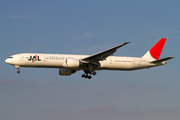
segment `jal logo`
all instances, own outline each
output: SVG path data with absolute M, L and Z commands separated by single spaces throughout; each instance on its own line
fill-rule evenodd
M 34 56 L 29 56 L 31 57 L 27 60 L 34 62 L 36 61 L 40 61 L 42 60 L 38 58 L 40 57 L 36 55 Z

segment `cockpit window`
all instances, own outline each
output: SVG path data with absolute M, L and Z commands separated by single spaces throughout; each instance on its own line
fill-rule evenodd
M 14 57 L 10 57 L 8 58 L 12 58 Z

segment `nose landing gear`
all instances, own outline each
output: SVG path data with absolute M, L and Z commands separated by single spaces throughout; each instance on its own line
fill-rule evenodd
M 15 66 L 16 69 L 17 67 L 17 73 L 19 74 L 20 73 L 19 66 Z

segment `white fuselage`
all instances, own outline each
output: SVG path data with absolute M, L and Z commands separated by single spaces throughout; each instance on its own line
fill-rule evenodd
M 110 56 L 114 53 L 121 47 L 125 45 L 131 43 L 129 42 L 124 42 L 124 43 L 106 50 L 100 52 L 92 55 L 80 55 L 60 54 L 49 54 L 29 53 L 25 53 L 13 55 L 6 59 L 5 62 L 9 64 L 14 65 L 17 69 L 17 73 L 20 73 L 19 67 L 31 67 L 50 68 L 58 68 L 59 72 L 59 75 L 69 76 L 69 75 L 73 74 L 79 70 L 83 70 L 85 72 L 84 73 L 81 78 L 86 78 L 91 79 L 92 75 L 96 75 L 96 71 L 94 70 L 125 70 L 123 71 L 135 70 L 153 67 L 163 65 L 165 65 L 167 60 L 174 58 L 175 57 L 168 57 L 159 59 L 164 45 L 166 40 L 166 38 L 161 38 L 154 46 L 141 57 L 140 58 L 136 57 L 126 57 Z
M 81 66 L 71 67 L 70 65 L 70 67 L 66 65 L 66 60 L 76 60 L 78 61 L 84 58 L 88 57 L 88 55 L 77 55 L 59 54 L 47 54 L 29 53 L 25 53 L 21 54 L 17 54 L 10 57 L 6 59 L 6 62 L 12 65 L 20 67 L 33 67 L 52 68 L 65 68 L 75 70 L 84 70 L 89 69 L 80 65 Z M 152 60 L 144 58 L 130 57 L 124 57 L 110 56 L 105 59 L 107 60 L 99 61 L 100 65 L 96 70 L 135 70 L 140 69 L 153 67 L 162 65 L 166 64 L 164 62 L 156 64 L 150 62 L 152 61 Z

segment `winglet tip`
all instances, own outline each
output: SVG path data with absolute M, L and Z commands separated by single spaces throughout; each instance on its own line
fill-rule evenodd
M 125 42 L 125 44 L 131 43 L 131 41 L 127 41 L 129 42 Z

